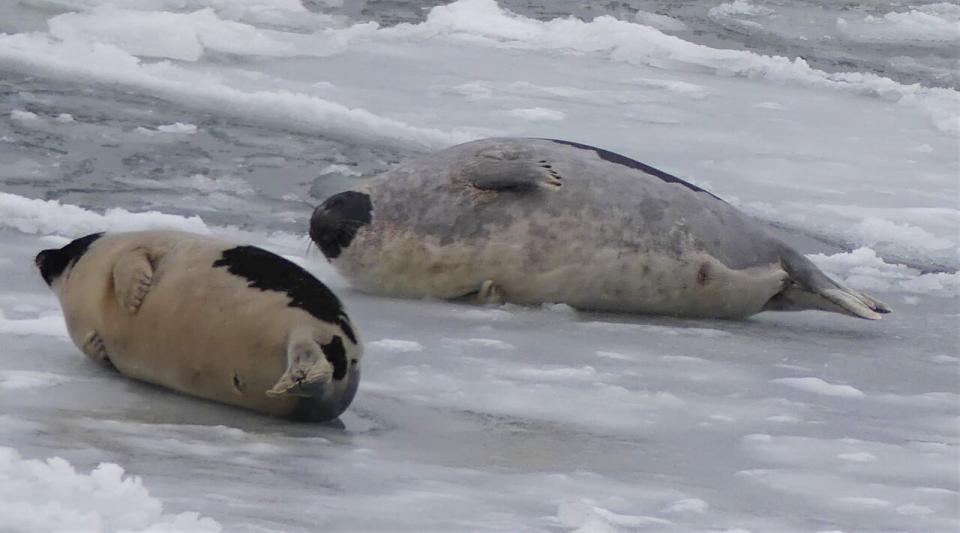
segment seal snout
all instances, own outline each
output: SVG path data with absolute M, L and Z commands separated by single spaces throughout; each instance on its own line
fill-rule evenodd
M 362 226 L 370 224 L 372 217 L 372 203 L 369 195 L 355 191 L 346 191 L 330 197 L 314 210 L 311 218 L 309 232 L 311 240 L 319 247 L 326 257 L 331 259 L 339 256 L 344 248 L 348 247 Z
M 294 419 L 313 422 L 329 421 L 337 418 L 350 406 L 356 394 L 360 379 L 360 369 L 355 360 L 342 380 L 331 383 L 309 385 L 306 389 L 311 394 L 300 398 L 292 415 Z

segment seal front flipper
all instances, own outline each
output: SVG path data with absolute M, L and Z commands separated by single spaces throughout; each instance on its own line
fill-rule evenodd
M 322 347 L 311 335 L 311 331 L 304 329 L 293 330 L 289 335 L 287 343 L 287 355 L 288 365 L 286 370 L 273 387 L 265 393 L 269 396 L 294 396 L 309 397 L 323 395 L 323 386 L 331 381 L 338 369 L 331 362 L 324 348 L 339 341 L 339 337 L 333 335 L 330 342 Z M 340 346 L 342 352 L 342 340 Z
M 784 246 L 781 250 L 781 265 L 789 277 L 785 280 L 783 289 L 766 303 L 764 310 L 796 310 L 815 309 L 836 312 L 871 320 L 879 320 L 882 314 L 890 313 L 892 309 L 882 302 L 845 286 L 831 279 L 805 257 L 795 251 Z
M 477 293 L 477 299 L 480 304 L 485 305 L 502 305 L 505 301 L 504 294 L 501 286 L 492 280 L 487 279 L 482 283 Z
M 562 175 L 546 160 L 537 160 L 528 152 L 493 149 L 489 149 L 476 154 L 472 159 L 464 164 L 461 172 L 471 186 L 481 190 L 496 191 L 530 192 L 541 186 L 556 188 L 562 187 Z
M 150 289 L 153 279 L 153 268 L 146 250 L 136 249 L 124 253 L 116 260 L 113 270 L 113 279 L 115 296 L 120 307 L 132 314 L 136 313 Z

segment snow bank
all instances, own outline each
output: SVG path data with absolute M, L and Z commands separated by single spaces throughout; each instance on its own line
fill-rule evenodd
M 87 13 L 70 13 L 54 17 L 48 21 L 51 35 L 66 41 L 81 41 L 107 43 L 118 47 L 136 56 L 166 58 L 187 61 L 196 61 L 208 50 L 223 53 L 252 56 L 287 57 L 298 54 L 294 44 L 274 39 L 269 35 L 276 32 L 256 28 L 251 25 L 220 19 L 211 8 L 189 13 L 151 12 L 106 8 L 99 8 Z
M 0 192 L 0 228 L 14 229 L 23 233 L 41 235 L 61 235 L 75 237 L 103 231 L 127 231 L 157 229 L 175 229 L 200 233 L 210 233 L 209 229 L 199 216 L 186 217 L 161 213 L 155 211 L 136 213 L 119 208 L 108 209 L 102 214 L 87 210 L 77 206 L 53 201 L 27 198 L 12 194 Z
M 246 231 L 233 226 L 209 226 L 198 216 L 183 216 L 163 213 L 155 211 L 133 212 L 120 208 L 110 208 L 101 213 L 58 201 L 33 199 L 7 193 L 0 192 L 0 229 L 8 228 L 27 234 L 63 237 L 70 239 L 97 232 L 109 231 L 176 230 L 213 235 L 230 241 L 255 243 L 283 256 L 306 268 L 325 280 L 330 279 L 338 286 L 343 286 L 344 282 L 326 262 L 315 264 L 293 254 L 302 254 L 305 241 L 305 236 L 282 232 Z
M 225 114 L 289 129 L 327 134 L 335 138 L 352 137 L 378 142 L 386 142 L 433 147 L 441 147 L 474 139 L 479 136 L 466 130 L 445 131 L 415 126 L 359 108 L 351 108 L 330 100 L 304 93 L 281 90 L 242 90 L 215 76 L 194 72 L 166 61 L 155 63 L 141 62 L 134 54 L 110 44 L 72 39 L 65 41 L 49 35 L 20 33 L 11 35 L 0 34 L 0 61 L 26 67 L 53 76 L 90 82 L 113 83 L 136 88 L 148 94 L 172 100 L 191 107 L 212 108 Z
M 117 531 L 151 533 L 205 533 L 218 532 L 223 529 L 215 520 L 188 512 L 175 515 L 164 514 L 162 501 L 150 496 L 139 477 L 126 475 L 123 468 L 113 463 L 102 463 L 88 474 L 78 473 L 68 461 L 57 457 L 45 460 L 25 459 L 14 449 L 0 446 L 0 513 L 3 523 L 3 530 L 13 533 L 56 532 L 96 532 Z
M 872 291 L 891 291 L 896 290 L 905 292 L 948 296 L 960 293 L 960 272 L 946 272 L 924 273 L 919 270 L 904 265 L 887 263 L 868 247 L 861 247 L 851 252 L 830 255 L 816 254 L 807 257 L 828 274 L 845 284 L 858 289 Z
M 95 11 L 116 6 L 128 10 L 151 11 L 194 11 L 210 9 L 223 19 L 244 22 L 250 24 L 276 25 L 287 28 L 308 29 L 316 29 L 341 24 L 342 20 L 336 17 L 308 11 L 299 0 L 124 0 L 120 1 L 112 0 L 21 0 L 21 4 L 46 9 L 54 7 L 69 11 Z
M 820 378 L 814 377 L 795 377 L 793 378 L 781 378 L 772 380 L 773 383 L 777 383 L 798 389 L 804 391 L 820 395 L 852 398 L 856 398 L 865 396 L 863 392 L 851 386 L 834 384 L 828 382 Z

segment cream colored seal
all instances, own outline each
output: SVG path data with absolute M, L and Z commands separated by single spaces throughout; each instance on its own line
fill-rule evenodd
M 310 236 L 337 270 L 361 290 L 384 295 L 451 299 L 475 294 L 484 302 L 504 301 L 525 304 L 560 301 L 580 309 L 703 317 L 741 318 L 766 310 L 820 309 L 874 320 L 891 310 L 885 304 L 830 279 L 808 259 L 768 233 L 755 220 L 705 190 L 662 171 L 616 153 L 568 141 L 521 138 L 493 138 L 467 143 L 400 164 L 360 187 L 331 196 L 313 211 Z
M 277 416 L 326 421 L 337 417 L 350 405 L 359 384 L 362 349 L 356 331 L 338 298 L 321 282 L 291 261 L 257 247 L 240 245 L 200 235 L 174 231 L 149 231 L 87 235 L 60 248 L 41 251 L 35 260 L 43 278 L 59 298 L 71 339 L 87 356 L 113 365 L 121 374 L 188 394 Z

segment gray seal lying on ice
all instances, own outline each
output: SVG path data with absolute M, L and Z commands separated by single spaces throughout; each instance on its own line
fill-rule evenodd
M 826 310 L 874 320 L 891 310 L 885 304 L 833 281 L 806 258 L 766 232 L 756 221 L 707 191 L 657 169 L 606 150 L 567 141 L 525 138 L 491 138 L 463 144 L 400 164 L 357 188 L 328 197 L 312 214 L 309 231 L 311 239 L 336 269 L 360 290 L 383 295 L 450 299 L 476 294 L 482 302 L 542 303 L 559 301 L 580 309 L 696 317 L 743 318 L 765 310 Z
M 40 251 L 35 261 L 43 278 L 59 298 L 71 339 L 90 358 L 112 364 L 121 374 L 191 395 L 279 416 L 318 421 L 336 418 L 349 406 L 358 388 L 362 348 L 354 327 L 338 299 L 325 285 L 294 263 L 254 246 L 243 246 L 200 235 L 174 231 L 147 231 L 88 235 L 59 248 Z

